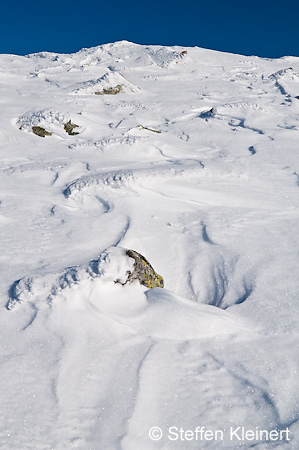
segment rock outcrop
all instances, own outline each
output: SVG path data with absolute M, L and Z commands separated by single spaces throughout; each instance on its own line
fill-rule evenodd
M 148 288 L 160 287 L 163 288 L 164 286 L 164 281 L 161 275 L 157 274 L 149 262 L 144 256 L 139 253 L 135 251 L 130 249 L 126 253 L 129 257 L 134 259 L 133 270 L 127 272 L 128 276 L 126 282 L 121 284 L 125 284 L 135 281 L 133 280 L 138 280 L 140 284 L 145 286 Z

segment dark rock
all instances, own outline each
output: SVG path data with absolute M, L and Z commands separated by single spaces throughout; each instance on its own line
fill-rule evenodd
M 48 135 L 52 135 L 52 132 L 49 132 L 47 131 L 43 128 L 39 126 L 32 126 L 32 129 L 33 133 L 37 135 L 37 136 L 44 137 Z
M 79 126 L 75 124 L 72 123 L 70 119 L 65 125 L 64 123 L 64 130 L 70 135 L 76 135 L 80 134 L 77 132 L 73 132 L 74 128 L 78 128 Z

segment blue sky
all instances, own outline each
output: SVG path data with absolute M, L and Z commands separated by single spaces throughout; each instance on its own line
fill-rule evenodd
M 61 53 L 75 52 L 84 47 L 90 47 L 123 39 L 140 44 L 150 44 L 196 46 L 229 52 L 266 57 L 278 57 L 286 55 L 299 56 L 299 0 L 288 0 L 284 2 L 276 0 L 227 1 L 223 0 L 205 1 L 199 0 L 171 1 L 167 0 L 137 1 L 100 1 L 88 0 L 79 2 L 66 0 L 60 1 L 15 0 L 15 2 L 5 1 L 1 8 L 0 31 L 0 53 L 10 53 L 22 55 L 40 51 L 49 51 Z

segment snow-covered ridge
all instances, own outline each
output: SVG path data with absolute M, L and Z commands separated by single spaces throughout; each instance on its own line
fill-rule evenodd
M 225 430 L 223 440 L 188 441 L 188 449 L 246 449 L 253 446 L 258 450 L 299 447 L 298 270 L 299 261 L 298 210 L 299 58 L 287 57 L 274 60 L 221 53 L 199 48 L 145 46 L 122 41 L 66 54 L 44 52 L 21 57 L 0 54 L 1 127 L 0 134 L 0 213 L 1 245 L 0 374 L 3 388 L 0 392 L 0 447 L 6 449 L 154 450 L 187 448 L 186 440 L 169 441 L 168 430 L 171 425 L 194 431 L 199 425 L 213 431 L 241 427 L 247 430 L 290 430 L 290 440 L 230 439 Z M 165 281 L 165 288 L 147 289 L 143 284 L 126 282 L 134 261 L 128 262 L 125 249 L 133 249 L 145 256 Z M 157 425 L 164 433 L 160 441 L 151 441 L 148 431 Z

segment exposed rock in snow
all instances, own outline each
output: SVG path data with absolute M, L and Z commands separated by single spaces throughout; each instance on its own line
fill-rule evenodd
M 122 284 L 130 283 L 136 280 L 138 280 L 140 284 L 145 286 L 149 288 L 159 287 L 164 288 L 164 281 L 162 277 L 156 273 L 146 258 L 139 253 L 133 250 L 127 250 L 126 255 L 129 257 L 134 259 L 134 266 L 132 271 L 132 269 L 127 272 L 127 278 L 124 283 L 121 279 L 117 279 L 116 282 L 120 282 Z
M 75 132 L 74 130 L 75 128 L 79 128 L 79 126 L 78 125 L 71 122 L 71 120 L 68 121 L 68 122 L 64 124 L 64 128 L 66 132 L 70 135 L 75 135 L 79 134 L 79 132 Z
M 119 247 L 113 247 L 104 251 L 97 260 L 93 260 L 86 266 L 70 267 L 64 270 L 62 274 L 57 275 L 53 274 L 49 274 L 35 277 L 27 276 L 14 282 L 10 288 L 10 298 L 7 304 L 7 309 L 11 310 L 25 301 L 32 301 L 35 296 L 44 296 L 45 300 L 49 303 L 66 288 L 71 288 L 87 280 L 91 281 L 98 277 L 101 283 L 119 283 L 123 285 L 137 281 L 142 285 L 148 288 L 160 287 L 164 287 L 164 281 L 162 277 L 156 273 L 151 265 L 144 256 L 135 251 Z
M 46 108 L 39 110 L 33 109 L 29 110 L 23 114 L 17 119 L 16 124 L 20 130 L 30 132 L 32 132 L 37 135 L 43 137 L 54 134 L 60 136 L 64 136 L 66 130 L 66 132 L 71 135 L 74 135 L 73 129 L 79 127 L 79 126 L 72 123 L 71 119 L 69 119 L 70 115 L 69 113 L 59 111 L 53 108 Z
M 38 126 L 33 126 L 32 129 L 33 133 L 41 137 L 50 136 L 52 135 L 52 132 L 49 132 L 43 128 Z

